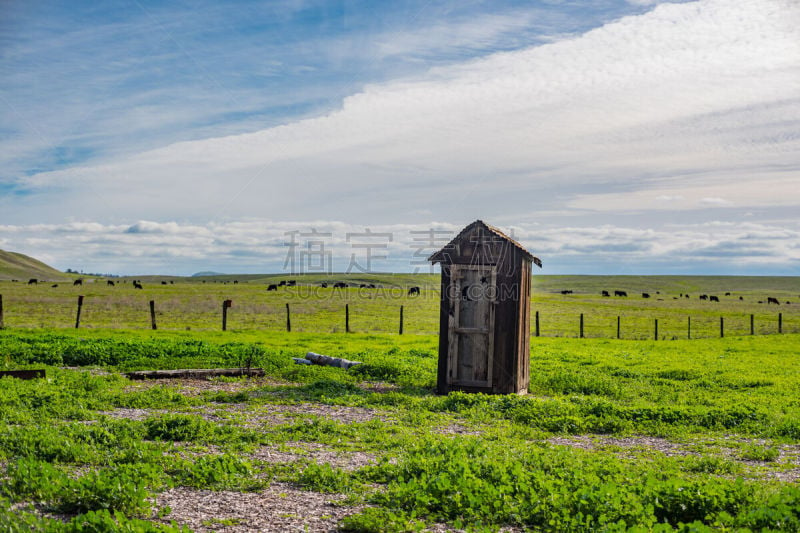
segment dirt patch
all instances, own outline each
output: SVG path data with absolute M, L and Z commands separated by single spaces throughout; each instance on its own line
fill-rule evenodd
M 701 455 L 696 452 L 689 449 L 687 445 L 671 442 L 661 438 L 641 436 L 633 437 L 624 437 L 593 436 L 579 435 L 581 436 L 559 437 L 552 437 L 546 440 L 551 444 L 569 446 L 587 450 L 591 450 L 603 447 L 612 446 L 616 446 L 624 449 L 641 448 L 645 448 L 659 452 L 667 456 L 676 456 Z
M 359 511 L 364 507 L 346 507 L 336 504 L 346 497 L 340 494 L 332 495 L 299 490 L 288 484 L 274 483 L 268 489 L 252 493 L 198 490 L 183 488 L 176 488 L 157 495 L 155 503 L 158 508 L 169 507 L 172 511 L 162 522 L 176 521 L 179 525 L 185 525 L 197 532 L 224 532 L 228 533 L 251 532 L 290 532 L 294 531 L 323 532 L 336 531 L 336 524 L 344 517 Z
M 173 411 L 162 409 L 119 408 L 109 411 L 97 411 L 98 415 L 135 420 L 143 420 L 149 417 L 170 414 L 195 415 L 214 422 L 227 422 L 241 420 L 244 426 L 251 427 L 277 426 L 283 424 L 289 424 L 306 417 L 317 417 L 345 424 L 362 423 L 377 419 L 384 421 L 390 420 L 387 415 L 371 409 L 341 406 L 331 406 L 305 403 L 293 405 L 265 405 L 253 406 L 246 404 L 226 404 L 208 405 Z
M 457 423 L 449 423 L 451 424 L 442 425 L 436 428 L 434 431 L 440 434 L 447 435 L 471 435 L 475 436 L 483 434 L 483 430 L 479 430 Z
M 272 463 L 290 463 L 302 460 L 309 460 L 318 464 L 328 463 L 333 467 L 345 470 L 354 470 L 376 463 L 376 456 L 372 454 L 363 452 L 346 452 L 333 450 L 323 444 L 300 442 L 289 442 L 282 446 L 265 446 L 246 456 L 250 460 L 257 460 Z
M 144 390 L 154 387 L 161 387 L 170 388 L 181 394 L 188 396 L 197 396 L 209 392 L 221 392 L 234 393 L 266 386 L 284 386 L 293 384 L 264 377 L 256 377 L 231 381 L 216 379 L 205 380 L 201 379 L 191 379 L 181 378 L 177 379 L 145 380 L 133 382 L 125 388 L 126 392 Z

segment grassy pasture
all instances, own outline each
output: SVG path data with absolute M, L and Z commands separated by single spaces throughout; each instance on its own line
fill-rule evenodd
M 528 396 L 434 395 L 437 341 L 436 335 L 263 331 L 178 331 L 12 328 L 0 332 L 0 368 L 47 367 L 48 380 L 0 379 L 0 529 L 11 531 L 172 531 L 191 523 L 200 531 L 278 530 L 287 523 L 297 530 L 392 531 L 448 530 L 495 531 L 511 526 L 516 531 L 800 531 L 800 364 L 800 334 L 671 341 L 555 338 L 531 339 L 531 387 Z M 127 369 L 236 366 L 247 359 L 268 372 L 265 379 L 222 379 L 209 382 L 130 382 L 116 372 Z M 294 365 L 291 358 L 310 350 L 365 362 L 350 370 Z M 320 497 L 340 502 L 318 510 L 305 504 Z M 305 512 L 282 509 L 293 497 Z M 230 503 L 209 508 L 208 499 Z
M 435 334 L 438 330 L 439 280 L 437 275 L 388 274 L 318 275 L 294 276 L 299 285 L 266 292 L 267 285 L 292 276 L 234 275 L 203 278 L 141 278 L 144 290 L 133 290 L 131 280 L 116 280 L 117 286 L 107 286 L 104 280 L 86 280 L 83 287 L 61 282 L 54 289 L 50 283 L 33 286 L 0 280 L 0 295 L 4 297 L 6 327 L 74 327 L 78 294 L 86 296 L 80 324 L 85 328 L 149 329 L 149 300 L 155 301 L 158 327 L 163 330 L 209 330 L 220 329 L 222 300 L 231 299 L 234 303 L 228 314 L 228 329 L 239 331 L 280 331 L 286 328 L 286 303 L 290 306 L 292 331 L 319 332 L 342 332 L 345 328 L 345 304 L 350 306 L 350 332 L 397 333 L 401 304 L 404 308 L 404 331 L 409 334 Z M 778 313 L 782 314 L 782 332 L 800 332 L 800 279 L 792 277 L 641 276 L 533 276 L 532 317 L 538 312 L 542 337 L 578 337 L 580 314 L 584 315 L 584 337 L 616 338 L 618 316 L 622 339 L 653 339 L 657 318 L 659 339 L 686 339 L 691 321 L 691 338 L 719 337 L 721 316 L 724 320 L 725 335 L 749 335 L 752 314 L 755 334 L 770 334 L 778 332 Z M 352 285 L 375 283 L 376 289 L 357 288 L 331 289 L 334 281 L 345 281 Z M 628 297 L 601 297 L 601 291 L 626 290 Z M 717 295 L 721 302 L 700 301 L 700 294 Z M 409 297 L 406 288 L 419 285 L 422 294 Z M 780 300 L 781 306 L 764 304 L 769 296 Z M 318 286 L 323 281 L 330 283 L 328 289 Z M 561 290 L 572 290 L 573 294 L 561 295 Z M 644 291 L 651 295 L 650 299 L 641 298 Z

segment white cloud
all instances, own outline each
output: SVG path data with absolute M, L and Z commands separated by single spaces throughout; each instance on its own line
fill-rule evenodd
M 800 4 L 790 0 L 705 0 L 684 4 L 662 4 L 644 15 L 627 17 L 584 34 L 546 44 L 435 69 L 414 79 L 371 85 L 345 99 L 338 111 L 251 133 L 178 143 L 130 156 L 111 158 L 104 164 L 17 177 L 17 185 L 25 194 L 0 196 L 3 218 L 18 225 L 0 227 L 5 246 L 59 258 L 61 266 L 74 267 L 89 258 L 102 269 L 129 271 L 130 256 L 146 269 L 208 269 L 208 258 L 244 271 L 284 263 L 286 231 L 316 227 L 342 238 L 347 231 L 362 231 L 364 224 L 391 231 L 424 225 L 425 220 L 470 221 L 476 218 L 513 222 L 533 249 L 568 260 L 626 262 L 643 265 L 685 259 L 711 263 L 724 254 L 734 254 L 742 264 L 797 265 L 799 236 L 795 225 L 766 222 L 767 210 L 800 208 Z M 677 213 L 690 212 L 708 214 L 684 227 L 669 229 L 644 221 L 639 228 L 596 222 L 603 216 L 635 213 Z M 725 209 L 756 213 L 750 218 L 764 226 L 703 226 Z M 500 19 L 479 38 L 494 39 L 514 24 Z M 397 40 L 382 53 L 404 53 L 415 44 Z M 389 250 L 410 252 L 408 239 L 388 243 Z M 65 218 L 76 217 L 103 222 L 60 224 Z M 754 246 L 753 233 L 764 241 Z M 419 48 L 439 46 L 432 40 Z
M 152 232 L 128 233 L 129 225 L 104 225 L 95 223 L 1 227 L 6 235 L 3 246 L 54 262 L 57 267 L 126 274 L 168 273 L 186 274 L 209 269 L 227 272 L 289 272 L 293 263 L 296 271 L 319 269 L 313 265 L 328 264 L 328 253 L 333 271 L 345 271 L 353 259 L 363 268 L 367 268 L 367 253 L 371 254 L 370 268 L 375 271 L 429 271 L 428 255 L 446 244 L 462 228 L 452 224 L 437 222 L 424 225 L 402 224 L 365 226 L 322 220 L 289 223 L 259 218 L 201 225 L 142 221 L 136 225 L 147 226 Z M 504 229 L 545 262 L 543 274 L 570 272 L 626 271 L 649 273 L 665 272 L 687 263 L 729 272 L 732 261 L 737 269 L 755 265 L 770 272 L 795 271 L 800 263 L 800 226 L 795 222 L 793 227 L 745 222 L 714 222 L 700 224 L 673 224 L 658 228 L 633 228 L 608 224 L 599 226 L 557 226 L 525 223 Z
M 685 211 L 709 208 L 726 208 L 746 206 L 771 208 L 800 206 L 800 175 L 794 176 L 773 177 L 768 174 L 763 175 L 755 171 L 746 179 L 734 180 L 705 177 L 701 180 L 704 185 L 694 185 L 689 178 L 686 183 L 663 185 L 666 180 L 650 183 L 651 188 L 646 184 L 637 190 L 614 193 L 605 193 L 577 196 L 569 203 L 572 207 L 586 210 L 610 212 L 639 212 L 655 210 Z
M 21 186 L 56 203 L 52 219 L 69 212 L 105 217 L 200 220 L 234 215 L 259 216 L 268 213 L 278 219 L 320 217 L 395 222 L 411 209 L 447 216 L 510 214 L 502 198 L 514 197 L 511 208 L 522 214 L 523 200 L 545 201 L 538 192 L 558 187 L 566 198 L 597 181 L 627 190 L 640 189 L 653 197 L 666 196 L 719 197 L 743 207 L 774 202 L 800 204 L 797 194 L 785 194 L 797 183 L 800 112 L 800 43 L 800 4 L 778 0 L 707 0 L 688 4 L 662 4 L 644 15 L 626 18 L 571 39 L 432 71 L 422 80 L 373 85 L 345 100 L 339 112 L 250 134 L 180 143 L 95 167 L 75 168 L 18 178 Z M 779 189 L 760 186 L 741 168 L 756 168 Z M 2 204 L 2 209 L 17 216 L 30 199 Z M 569 205 L 586 209 L 588 196 L 578 196 Z M 710 185 L 712 175 L 725 186 Z M 489 188 L 496 199 L 483 194 Z M 674 181 L 664 188 L 665 177 Z

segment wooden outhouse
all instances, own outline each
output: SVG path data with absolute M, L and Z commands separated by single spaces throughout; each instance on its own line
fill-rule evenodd
M 529 383 L 530 292 L 531 262 L 541 267 L 541 261 L 526 250 L 517 242 L 496 228 L 478 220 L 464 228 L 449 244 L 429 257 L 430 262 L 441 264 L 441 293 L 439 355 L 437 389 L 441 395 L 454 390 L 503 394 L 514 393 L 526 393 Z

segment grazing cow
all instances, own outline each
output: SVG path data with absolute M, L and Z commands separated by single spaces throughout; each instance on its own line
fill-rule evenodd
M 419 295 L 420 293 L 420 289 L 418 286 L 414 286 L 409 288 L 407 293 L 409 296 L 414 295 Z
M 174 284 L 174 280 L 170 280 L 170 284 Z
M 77 279 L 73 281 L 73 286 L 78 286 L 82 285 L 83 281 L 82 279 Z
M 274 284 L 270 284 L 267 288 L 267 291 L 277 291 L 278 285 Z
M 656 291 L 656 294 L 660 294 L 660 291 Z
M 287 286 L 296 286 L 296 280 L 290 280 L 288 281 L 287 282 Z
M 107 280 L 107 286 L 115 286 L 115 285 L 114 281 L 110 280 Z
M 364 284 L 360 284 L 359 287 L 360 288 L 368 288 L 368 285 Z
M 58 284 L 55 284 L 51 285 L 51 288 L 57 288 L 58 286 Z
M 328 286 L 329 285 L 325 282 L 322 282 L 321 285 L 322 288 L 327 288 Z
M 371 283 L 368 286 L 368 288 L 375 289 L 376 287 L 376 285 Z
M 739 298 L 740 301 L 743 301 L 743 297 L 741 295 Z
M 708 295 L 702 294 L 704 295 L 700 295 L 699 298 L 701 300 L 708 300 Z
M 134 289 L 143 289 L 143 287 L 141 283 L 137 280 L 134 280 L 133 283 Z
M 604 290 L 603 290 L 601 294 L 604 297 L 610 297 L 610 293 L 608 291 Z
M 709 296 L 709 301 L 714 302 L 719 302 L 719 298 L 717 296 L 713 295 Z
M 347 284 L 343 282 L 336 282 L 335 284 L 334 282 L 333 288 L 347 288 Z
M 285 280 L 281 280 L 278 284 L 278 286 L 284 286 L 286 285 L 286 281 Z
M 627 293 L 626 291 L 616 290 L 614 292 L 614 296 L 625 297 L 627 297 Z
M 234 280 L 233 282 L 234 284 L 238 284 L 239 282 L 238 280 Z
M 730 292 L 726 292 L 725 295 L 726 296 L 731 296 L 731 293 Z
M 687 298 L 690 298 L 690 296 L 691 295 L 687 294 L 686 293 L 685 298 L 689 299 Z
M 779 300 L 778 302 L 777 298 L 772 297 L 768 297 L 767 302 L 769 304 L 773 304 L 780 305 Z
M 564 295 L 571 294 L 574 292 L 571 290 L 563 290 L 559 292 Z
M 162 286 L 163 285 L 167 285 L 167 282 L 165 281 L 161 281 Z
M 27 284 L 29 285 L 33 285 L 38 284 L 38 279 L 34 278 L 30 278 Z
M 650 294 L 648 293 L 642 293 L 642 297 L 645 298 L 650 298 Z

